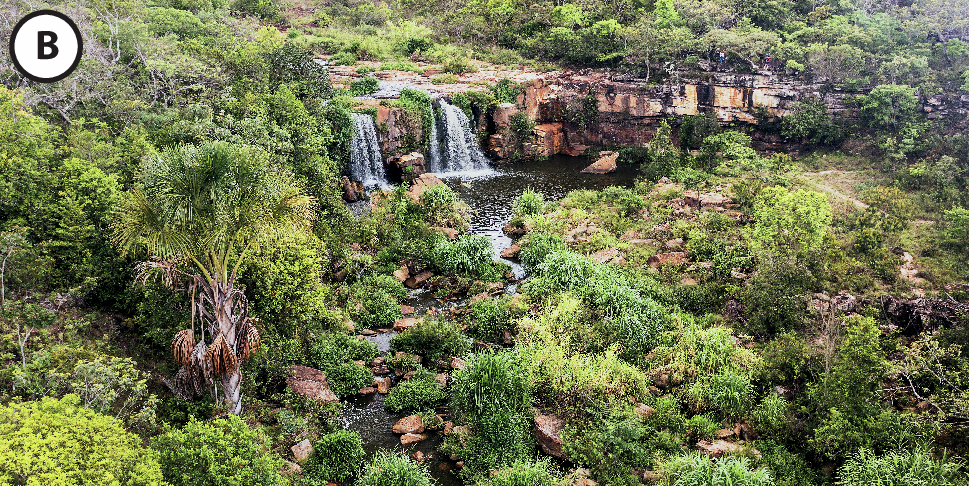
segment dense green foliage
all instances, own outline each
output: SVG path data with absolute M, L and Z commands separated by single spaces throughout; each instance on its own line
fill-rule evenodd
M 342 430 L 325 435 L 314 444 L 314 455 L 306 468 L 304 478 L 310 478 L 320 484 L 324 484 L 329 480 L 345 482 L 358 473 L 364 457 L 362 438 L 355 432 Z
M 13 403 L 0 407 L 0 484 L 25 485 L 57 484 L 68 485 L 102 484 L 159 486 L 167 484 L 163 478 L 158 455 L 152 450 L 143 448 L 139 437 L 126 431 L 122 422 L 84 407 L 81 399 L 75 395 L 69 395 L 60 400 L 48 398 L 33 402 Z
M 366 466 L 356 484 L 363 486 L 431 486 L 432 482 L 425 467 L 412 461 L 402 454 L 398 453 L 383 453 L 375 457 L 371 463 Z
M 958 0 L 804 2 L 799 0 L 477 1 L 105 0 L 58 0 L 42 6 L 70 13 L 85 37 L 85 57 L 72 77 L 53 84 L 26 82 L 0 50 L 0 440 L 0 484 L 355 484 L 363 486 L 430 486 L 432 470 L 402 452 L 364 452 L 371 439 L 344 428 L 346 416 L 382 400 L 357 394 L 380 377 L 395 376 L 383 405 L 394 414 L 420 414 L 439 458 L 476 486 L 563 486 L 587 475 L 599 484 L 635 486 L 649 476 L 658 484 L 809 486 L 879 484 L 965 484 L 969 442 L 969 342 L 965 309 L 969 291 L 969 139 L 951 113 L 969 87 L 969 10 Z M 369 212 L 354 216 L 340 198 L 353 135 L 351 112 L 394 117 L 396 127 L 377 126 L 387 159 L 426 149 L 435 115 L 432 95 L 404 88 L 399 99 L 363 101 L 392 70 L 470 89 L 439 87 L 477 126 L 482 147 L 498 140 L 535 155 L 549 147 L 536 137 L 536 120 L 560 122 L 570 151 L 597 139 L 610 145 L 632 111 L 601 110 L 614 94 L 606 81 L 562 98 L 529 81 L 532 70 L 562 70 L 562 79 L 634 79 L 646 89 L 721 107 L 724 79 L 804 88 L 813 94 L 767 108 L 756 90 L 743 100 L 746 113 L 672 115 L 641 131 L 643 145 L 588 148 L 619 151 L 619 162 L 640 168 L 636 181 L 617 173 L 614 186 L 562 194 L 541 184 L 505 200 L 527 278 L 509 279 L 487 236 L 472 231 L 473 210 L 459 198 L 475 183 L 427 188 L 415 199 L 407 183 L 369 194 Z M 339 405 L 293 393 L 292 365 L 322 370 Z M 534 437 L 536 413 L 560 427 L 562 464 L 548 459 Z M 221 398 L 229 387 L 212 376 L 215 355 L 246 390 L 236 409 Z M 381 354 L 370 331 L 394 327 L 405 314 L 418 323 L 390 339 L 392 354 Z M 17 0 L 0 5 L 0 38 L 35 4 Z M 231 356 L 209 346 L 217 334 L 246 334 Z M 306 438 L 316 450 L 297 472 L 292 447 Z M 496 126 L 494 112 L 504 102 L 518 105 L 506 128 Z M 697 451 L 719 439 L 731 450 L 715 460 Z M 547 94 L 555 113 L 528 103 Z M 413 183 L 414 167 L 390 175 Z M 214 329 L 220 319 L 245 326 Z
M 278 470 L 281 461 L 269 454 L 266 438 L 256 430 L 251 430 L 247 424 L 234 415 L 226 419 L 217 419 L 211 422 L 191 421 L 182 428 L 169 430 L 152 440 L 152 447 L 158 452 L 165 479 L 173 485 L 216 485 L 229 483 L 243 485 L 272 485 L 280 482 Z

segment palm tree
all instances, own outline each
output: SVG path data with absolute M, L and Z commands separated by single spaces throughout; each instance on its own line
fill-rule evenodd
M 205 385 L 220 383 L 230 413 L 241 413 L 241 364 L 260 343 L 255 319 L 248 316 L 248 302 L 243 292 L 235 286 L 239 266 L 254 248 L 280 236 L 306 230 L 312 219 L 314 200 L 303 194 L 288 178 L 270 171 L 264 153 L 257 149 L 220 142 L 212 142 L 197 146 L 183 146 L 150 156 L 144 166 L 140 184 L 120 203 L 114 225 L 114 243 L 125 253 L 144 249 L 151 258 L 138 266 L 138 279 L 143 282 L 151 276 L 160 276 L 166 285 L 189 292 L 192 304 L 191 328 L 178 332 L 172 341 L 172 352 L 181 366 L 175 378 L 176 387 L 184 394 L 200 393 Z M 200 336 L 195 333 L 195 320 L 200 320 Z

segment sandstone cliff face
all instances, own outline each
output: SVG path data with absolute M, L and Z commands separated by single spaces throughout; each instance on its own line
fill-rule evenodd
M 642 145 L 651 140 L 656 128 L 664 118 L 705 113 L 712 110 L 722 124 L 754 124 L 757 120 L 755 114 L 758 107 L 765 107 L 771 116 L 782 116 L 790 113 L 794 103 L 811 98 L 821 98 L 832 114 L 849 117 L 855 116 L 847 101 L 857 93 L 825 90 L 823 85 L 806 84 L 795 81 L 780 81 L 771 76 L 711 74 L 708 81 L 687 82 L 679 85 L 648 86 L 641 83 L 611 79 L 602 74 L 580 75 L 569 73 L 548 73 L 529 82 L 513 107 L 500 107 L 493 112 L 492 119 L 496 132 L 489 137 L 488 146 L 489 154 L 498 160 L 510 158 L 514 155 L 533 156 L 548 156 L 556 154 L 578 155 L 590 147 Z M 969 95 L 948 94 L 934 96 L 923 100 L 922 109 L 930 119 L 942 118 L 965 125 L 969 110 Z M 507 128 L 509 116 L 520 109 L 536 122 L 532 140 L 520 141 Z M 754 132 L 761 149 L 780 148 L 781 139 Z
M 794 103 L 811 98 L 821 98 L 831 114 L 848 117 L 856 116 L 848 102 L 850 97 L 859 94 L 827 89 L 823 85 L 759 74 L 745 75 L 708 72 L 702 80 L 685 80 L 681 84 L 650 86 L 633 79 L 615 77 L 599 72 L 561 72 L 539 73 L 533 71 L 497 72 L 484 71 L 463 76 L 457 84 L 432 86 L 426 76 L 391 71 L 375 74 L 379 78 L 413 83 L 416 88 L 436 91 L 448 97 L 456 93 L 484 89 L 481 83 L 494 83 L 505 76 L 519 83 L 525 88 L 514 104 L 504 104 L 475 120 L 479 133 L 487 134 L 485 146 L 489 156 L 498 161 L 563 154 L 579 155 L 591 147 L 641 145 L 650 142 L 662 119 L 713 111 L 722 124 L 753 125 L 757 107 L 764 106 L 773 117 L 789 114 Z M 414 143 L 425 138 L 422 127 L 410 120 L 403 109 L 380 106 L 374 99 L 371 106 L 377 108 L 378 140 L 391 177 L 410 180 L 427 171 L 422 160 L 406 155 L 428 150 L 424 143 Z M 951 93 L 922 98 L 921 108 L 928 118 L 945 120 L 952 130 L 969 130 L 969 93 Z M 787 149 L 780 137 L 752 130 L 755 147 L 762 150 Z M 521 111 L 536 123 L 531 134 L 523 137 L 512 129 L 511 117 Z M 347 77 L 359 76 L 348 68 L 338 74 Z

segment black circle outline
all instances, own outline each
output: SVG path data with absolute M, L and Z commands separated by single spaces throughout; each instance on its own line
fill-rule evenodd
M 12 61 L 19 72 L 27 78 L 33 81 L 43 83 L 53 83 L 62 80 L 72 73 L 79 65 L 83 52 L 83 40 L 79 29 L 75 22 L 63 13 L 47 9 L 43 9 L 31 13 L 25 16 L 16 24 L 11 33 L 9 44 L 9 49 Z M 17 57 L 14 46 L 16 37 L 26 22 L 34 18 L 43 15 L 48 15 L 56 17 L 64 21 L 72 28 L 78 43 L 78 47 L 76 56 L 70 67 L 63 73 L 57 76 L 49 78 L 43 78 L 29 73 L 21 64 Z

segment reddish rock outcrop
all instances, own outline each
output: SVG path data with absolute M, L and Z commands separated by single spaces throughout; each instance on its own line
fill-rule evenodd
M 393 326 L 393 330 L 398 333 L 403 332 L 412 327 L 416 326 L 420 319 L 414 318 L 400 318 L 395 321 Z
M 653 255 L 648 258 L 647 262 L 650 266 L 657 267 L 665 265 L 679 265 L 687 262 L 687 255 L 683 252 L 673 252 L 669 253 L 665 253 Z
M 617 170 L 617 163 L 618 153 L 609 151 L 603 151 L 599 153 L 599 158 L 592 164 L 581 171 L 582 173 L 601 174 L 608 174 Z
M 347 176 L 341 177 L 340 183 L 342 190 L 342 196 L 345 202 L 356 202 L 364 199 L 366 194 L 363 185 L 359 182 L 351 181 Z
M 338 397 L 330 390 L 326 379 L 325 372 L 304 366 L 294 365 L 289 367 L 289 375 L 287 379 L 288 386 L 296 393 L 303 396 L 314 399 L 323 403 L 329 403 L 339 401 Z
M 424 432 L 424 427 L 422 419 L 419 415 L 412 415 L 400 419 L 395 424 L 392 429 L 395 434 L 415 434 Z
M 534 418 L 534 434 L 543 452 L 551 456 L 558 458 L 564 458 L 563 447 L 563 442 L 559 435 L 565 424 L 563 421 L 554 415 L 545 415 L 538 412 Z
M 298 462 L 302 462 L 309 458 L 313 453 L 314 449 L 309 440 L 305 439 L 300 442 L 296 444 L 291 447 L 291 451 L 293 452 L 295 458 Z
M 502 258 L 511 259 L 517 258 L 520 251 L 520 246 L 516 243 L 500 252 L 500 255 Z
M 408 446 L 424 440 L 427 438 L 427 434 L 419 434 L 409 433 L 401 436 L 400 442 L 404 446 Z

